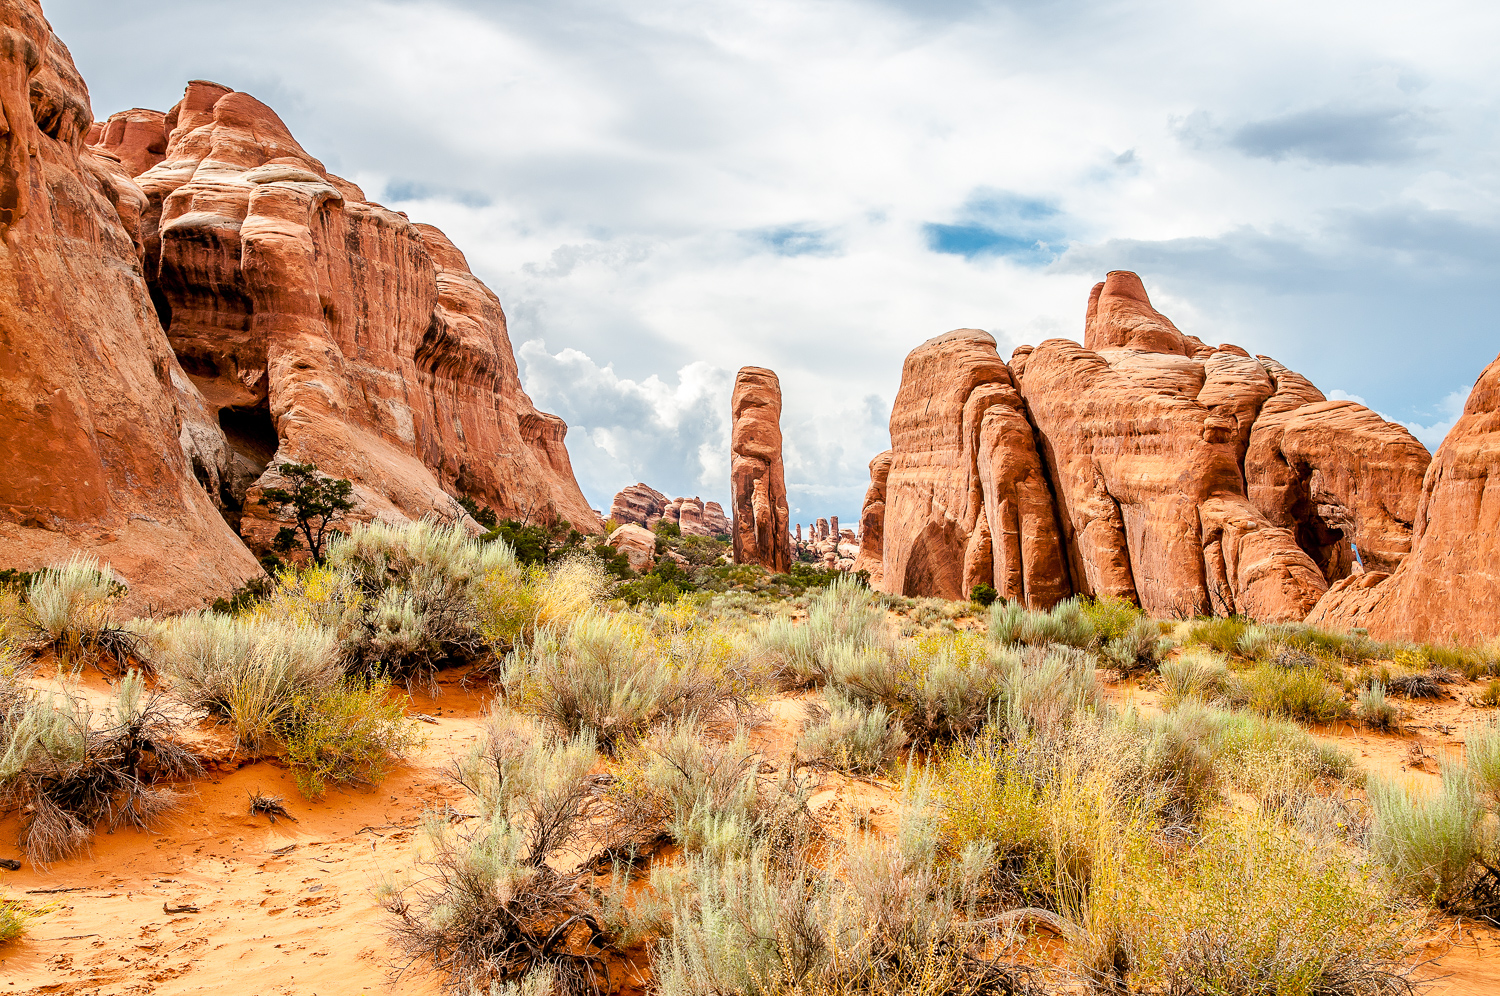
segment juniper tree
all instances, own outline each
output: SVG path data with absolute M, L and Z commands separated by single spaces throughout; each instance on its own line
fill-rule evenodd
M 354 507 L 351 481 L 319 474 L 314 464 L 281 463 L 277 469 L 280 475 L 290 483 L 292 487 L 270 487 L 263 490 L 259 503 L 273 512 L 290 511 L 297 521 L 297 530 L 285 526 L 277 535 L 277 549 L 291 548 L 299 529 L 315 562 L 321 562 L 329 526 Z

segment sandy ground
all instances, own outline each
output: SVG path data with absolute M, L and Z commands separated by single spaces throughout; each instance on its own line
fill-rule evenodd
M 478 738 L 488 693 L 459 686 L 452 675 L 439 698 L 415 697 L 412 708 L 436 718 L 423 751 L 373 791 L 334 791 L 316 803 L 301 799 L 287 771 L 270 762 L 238 764 L 221 744 L 210 774 L 187 787 L 180 806 L 149 833 L 127 830 L 97 836 L 91 852 L 41 870 L 27 866 L 0 881 L 7 894 L 54 906 L 22 940 L 0 949 L 0 994 L 152 994 L 243 993 L 324 996 L 393 992 L 418 996 L 439 992 L 433 979 L 419 970 L 405 972 L 388 944 L 373 888 L 382 876 L 411 862 L 423 813 L 446 804 L 463 809 L 464 795 L 447 776 L 452 762 Z M 1406 730 L 1401 736 L 1374 735 L 1351 726 L 1319 730 L 1317 734 L 1351 750 L 1368 770 L 1435 781 L 1440 757 L 1461 747 L 1464 728 L 1484 716 L 1461 702 L 1473 689 L 1457 686 L 1458 700 L 1409 706 Z M 1448 918 L 1437 922 L 1427 946 L 1434 992 L 1459 996 L 1500 993 L 1500 932 Z M 896 807 L 889 784 L 830 777 L 811 800 L 832 831 L 858 819 L 882 828 L 894 824 Z M 803 696 L 775 700 L 755 741 L 775 764 L 786 758 L 803 715 Z M 296 820 L 275 822 L 247 813 L 252 791 L 280 795 Z M 1116 684 L 1106 690 L 1116 702 L 1152 710 L 1157 695 L 1148 687 Z M 15 819 L 0 824 L 0 856 L 14 856 Z

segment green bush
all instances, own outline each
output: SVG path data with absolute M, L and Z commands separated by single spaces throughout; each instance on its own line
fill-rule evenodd
M 1369 842 L 1371 854 L 1387 867 L 1402 889 L 1441 908 L 1462 909 L 1469 900 L 1471 888 L 1480 870 L 1479 861 L 1489 842 L 1484 820 L 1485 812 L 1470 778 L 1461 770 L 1445 769 L 1440 790 L 1435 796 L 1418 797 L 1402 786 L 1372 777 L 1367 788 L 1372 814 Z
M 393 763 L 402 760 L 423 743 L 414 721 L 406 716 L 402 700 L 388 700 L 390 683 L 374 680 L 366 682 L 347 679 L 331 690 L 296 696 L 281 724 L 279 733 L 298 788 L 308 798 L 322 797 L 329 783 L 373 785 L 383 780 Z
M 888 642 L 884 610 L 867 588 L 844 574 L 810 598 L 806 623 L 798 624 L 784 617 L 769 620 L 757 633 L 760 644 L 778 664 L 778 677 L 784 686 L 791 688 L 808 687 L 825 680 L 834 654 L 860 653 L 867 649 L 882 647 Z
M 759 778 L 759 760 L 742 728 L 727 738 L 716 737 L 691 718 L 659 727 L 650 736 L 623 751 L 608 798 L 610 812 L 604 821 L 613 853 L 670 840 L 693 854 L 704 854 L 718 860 L 745 855 L 764 843 L 773 842 L 786 849 L 804 848 L 815 826 L 807 808 L 808 784 L 789 769 L 777 780 Z
M 1098 703 L 1093 660 L 1089 655 L 1067 647 L 991 647 L 975 633 L 931 634 L 894 645 L 859 648 L 847 643 L 835 645 L 828 655 L 827 684 L 838 693 L 868 707 L 879 705 L 901 722 L 906 733 L 920 746 L 976 735 L 989 722 L 1002 721 L 1019 730 L 1065 724 Z
M 131 672 L 119 683 L 109 707 L 97 712 L 84 699 L 58 693 L 42 694 L 8 682 L 0 692 L 0 809 L 22 813 L 20 843 L 33 863 L 46 864 L 85 847 L 96 827 L 145 826 L 172 804 L 176 796 L 161 783 L 199 771 L 198 761 L 178 743 L 179 724 L 157 694 L 148 694 L 139 672 Z
M 525 831 L 496 812 L 476 826 L 454 828 L 435 814 L 426 823 L 427 856 L 417 864 L 414 881 L 387 880 L 379 890 L 395 946 L 414 963 L 424 963 L 443 976 L 447 990 L 456 993 L 545 994 L 549 996 L 582 996 L 596 992 L 601 958 L 614 950 L 600 921 L 602 910 L 576 874 L 568 876 L 529 858 Z M 564 943 L 574 926 L 579 927 L 577 943 Z
M 1184 737 L 1205 745 L 1225 782 L 1245 792 L 1260 796 L 1306 786 L 1320 779 L 1348 777 L 1353 769 L 1352 759 L 1339 749 L 1323 744 L 1296 723 L 1239 710 L 1223 709 L 1189 701 L 1150 722 L 1152 726 L 1176 726 Z
M 1476 725 L 1465 739 L 1465 766 L 1480 791 L 1489 795 L 1493 804 L 1500 805 L 1500 723 L 1492 721 Z
M 116 623 L 116 607 L 126 587 L 114 580 L 109 566 L 91 554 L 75 554 L 69 560 L 33 573 L 25 595 L 24 616 L 29 625 L 32 646 L 36 649 L 51 649 L 66 659 L 81 663 L 85 654 L 108 654 L 121 666 L 144 657 L 144 648 L 136 638 Z
M 1102 656 L 1104 662 L 1122 674 L 1130 674 L 1158 669 L 1172 646 L 1171 641 L 1162 635 L 1157 623 L 1144 617 L 1137 617 L 1123 633 L 1110 639 L 1104 644 Z
M 1257 643 L 1244 643 L 1247 632 L 1253 628 L 1251 621 L 1239 616 L 1193 620 L 1184 641 L 1186 645 L 1205 646 L 1225 656 L 1237 654 L 1254 658 L 1257 654 L 1246 650 L 1258 647 Z
M 1082 599 L 1072 598 L 1060 602 L 1049 611 L 1029 610 L 1017 603 L 995 603 L 991 608 L 988 630 L 990 639 L 997 644 L 1005 645 L 1018 642 L 1030 645 L 1059 644 L 1085 649 L 1096 647 L 1099 632 Z M 1113 618 L 1108 612 L 1103 616 L 1108 623 Z
M 983 641 L 968 633 L 950 636 L 933 635 L 891 646 L 861 648 L 850 642 L 836 644 L 828 651 L 826 668 L 829 687 L 866 706 L 880 705 L 901 721 L 906 732 L 920 745 L 976 733 L 1002 704 L 1011 671 L 1019 666 L 1019 656 L 1001 649 L 992 653 Z
M 1261 664 L 1240 676 L 1240 689 L 1235 698 L 1255 711 L 1268 716 L 1280 716 L 1312 722 L 1328 722 L 1346 717 L 1351 711 L 1340 690 L 1331 685 L 1319 670 L 1281 667 L 1271 664 Z
M 1359 695 L 1355 709 L 1357 717 L 1375 730 L 1390 730 L 1399 726 L 1400 708 L 1386 698 L 1384 686 L 1378 681 L 1372 683 Z
M 525 841 L 524 861 L 532 866 L 544 863 L 548 856 L 577 843 L 589 828 L 588 821 L 597 809 L 598 795 L 587 778 L 597 759 L 596 742 L 591 731 L 585 730 L 568 738 L 532 719 L 497 707 L 487 718 L 484 737 L 457 767 L 457 780 L 475 797 L 487 819 L 501 818 Z
M 1103 643 L 1125 636 L 1145 617 L 1140 608 L 1130 601 L 1109 596 L 1101 596 L 1092 600 L 1084 599 L 1079 600 L 1084 614 L 1094 626 L 1097 639 Z
M 230 722 L 240 744 L 255 751 L 263 748 L 279 723 L 300 697 L 315 697 L 336 690 L 343 673 L 334 631 L 313 623 L 272 619 L 264 616 L 235 617 L 206 612 L 186 614 L 167 621 L 159 630 L 159 666 L 175 697 Z
M 988 607 L 996 601 L 998 594 L 992 585 L 982 582 L 973 586 L 969 594 L 970 600 L 981 607 Z
M 355 525 L 347 534 L 329 543 L 325 566 L 338 576 L 328 583 L 338 593 L 326 606 L 339 615 L 326 621 L 339 628 L 341 653 L 348 671 L 398 680 L 431 680 L 435 670 L 448 663 L 473 663 L 489 650 L 475 613 L 476 590 L 487 574 L 519 572 L 515 555 L 504 542 L 480 543 L 458 529 L 423 521 L 397 526 L 376 522 Z M 285 581 L 281 588 L 290 595 L 291 588 Z
M 885 769 L 896 757 L 907 738 L 901 720 L 890 715 L 883 704 L 865 706 L 834 693 L 829 696 L 828 710 L 815 710 L 796 743 L 799 755 L 809 761 L 852 774 L 875 774 Z
M 1220 811 L 1207 821 L 1193 846 L 1174 850 L 1135 849 L 1096 880 L 1083 920 L 1091 926 L 1091 944 L 1081 945 L 1083 974 L 1105 985 L 1119 980 L 1133 992 L 1188 994 L 1276 994 L 1280 996 L 1408 996 L 1415 988 L 1405 948 L 1416 938 L 1420 923 L 1391 901 L 1378 878 L 1356 867 L 1329 861 L 1300 836 L 1260 815 Z
M 1214 651 L 1202 646 L 1194 646 L 1182 651 L 1176 659 L 1163 662 L 1160 667 L 1163 691 L 1162 707 L 1170 710 L 1187 701 L 1210 703 L 1225 698 L 1231 686 L 1231 678 L 1225 659 Z
M 508 661 L 506 682 L 522 708 L 570 735 L 589 729 L 597 736 L 600 747 L 608 751 L 659 722 L 694 715 L 706 722 L 724 721 L 744 707 L 743 676 L 749 649 L 708 630 L 692 628 L 683 631 L 658 633 L 615 616 L 586 611 L 565 628 L 542 631 L 532 645 L 513 652 Z
M 724 862 L 701 860 L 691 864 L 692 885 L 674 905 L 669 935 L 652 965 L 661 996 L 720 996 L 731 993 L 831 994 L 900 993 L 912 996 L 989 993 L 1028 996 L 1035 991 L 1025 970 L 980 955 L 980 930 L 967 928 L 958 913 L 964 904 L 963 890 L 931 858 L 905 852 L 898 846 L 856 838 L 845 852 L 841 877 L 823 875 L 806 860 L 787 862 L 767 846 Z
M 21 937 L 26 931 L 28 924 L 38 915 L 19 901 L 0 897 L 0 946 Z

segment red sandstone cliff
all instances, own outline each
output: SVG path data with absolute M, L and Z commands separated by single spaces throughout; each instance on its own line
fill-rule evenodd
M 224 593 L 259 570 L 254 560 L 219 514 L 200 481 L 213 486 L 227 465 L 226 441 L 174 356 L 155 314 L 139 258 L 139 220 L 146 201 L 118 161 L 94 155 L 84 143 L 93 121 L 87 91 L 62 43 L 53 35 L 35 0 L 0 0 L 0 104 L 7 127 L 0 136 L 0 464 L 0 565 L 31 569 L 84 549 L 107 559 L 130 586 L 133 607 L 183 608 Z
M 600 527 L 574 480 L 563 441 L 566 425 L 534 408 L 521 387 L 500 301 L 469 269 L 463 255 L 440 231 L 368 201 L 357 186 L 331 174 L 299 145 L 275 113 L 252 96 L 197 80 L 162 120 L 167 137 L 161 159 L 134 178 L 147 199 L 141 218 L 145 273 L 170 343 L 226 433 L 234 458 L 224 502 L 246 510 L 241 530 L 255 543 L 276 530 L 253 500 L 281 461 L 314 462 L 323 472 L 353 480 L 360 517 L 410 518 L 452 511 L 451 493 L 469 494 L 503 515 L 539 521 L 566 519 L 587 532 Z M 101 148 L 121 150 L 120 161 L 150 162 L 149 112 L 133 111 L 100 129 Z
M 441 232 L 380 207 L 305 152 L 274 113 L 254 98 L 208 82 L 190 83 L 183 101 L 166 113 L 134 108 L 94 123 L 85 85 L 34 0 L 0 0 L 0 99 L 7 125 L 0 142 L 0 448 L 8 468 L 0 478 L 0 566 L 33 567 L 82 548 L 106 557 L 129 583 L 136 604 L 178 608 L 225 593 L 258 569 L 225 517 L 255 544 L 278 528 L 253 501 L 280 461 L 309 462 L 354 482 L 359 516 L 401 519 L 456 510 L 451 495 L 469 494 L 506 516 L 600 528 L 571 474 L 561 419 L 536 410 L 521 388 L 500 303 Z

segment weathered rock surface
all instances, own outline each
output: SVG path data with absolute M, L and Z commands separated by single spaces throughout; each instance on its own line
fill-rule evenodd
M 703 505 L 703 523 L 708 535 L 726 537 L 732 533 L 732 524 L 719 503 L 710 501 Z
M 635 524 L 651 530 L 660 519 L 669 500 L 663 495 L 642 482 L 626 487 L 614 496 L 608 517 L 619 524 Z
M 874 457 L 869 464 L 871 481 L 863 500 L 860 518 L 860 551 L 852 566 L 853 572 L 866 571 L 869 575 L 869 582 L 872 587 L 880 589 L 883 575 L 883 545 L 886 487 L 893 456 L 893 451 L 887 450 Z
M 1386 421 L 1365 406 L 1342 400 L 1313 402 L 1284 412 L 1260 416 L 1255 424 L 1244 466 L 1249 498 L 1275 524 L 1295 531 L 1299 545 L 1310 554 L 1330 583 L 1348 576 L 1358 561 L 1366 570 L 1390 573 L 1410 551 L 1424 474 L 1430 459 L 1425 447 L 1402 426 Z M 1359 552 L 1356 560 L 1350 542 Z
M 1016 349 L 1009 365 L 1001 361 L 988 334 L 964 329 L 927 341 L 908 357 L 891 419 L 892 452 L 876 458 L 861 520 L 864 541 L 858 562 L 884 591 L 959 598 L 984 580 L 1003 597 L 1042 608 L 1073 592 L 1129 598 L 1158 616 L 1237 612 L 1268 620 L 1301 619 L 1333 580 L 1348 574 L 1351 540 L 1375 570 L 1400 561 L 1410 543 L 1411 484 L 1426 469 L 1427 453 L 1404 429 L 1351 402 L 1328 403 L 1305 378 L 1235 346 L 1212 347 L 1180 331 L 1153 307 L 1137 275 L 1117 270 L 1092 290 L 1082 345 L 1062 338 Z
M 1463 413 L 1436 452 L 1422 482 L 1409 553 L 1391 573 L 1376 570 L 1336 582 L 1307 620 L 1312 624 L 1338 629 L 1365 626 L 1375 638 L 1478 642 L 1500 635 L 1500 361 L 1499 357 L 1485 369 L 1470 394 Z
M 211 485 L 228 466 L 224 435 L 203 414 L 203 402 L 177 362 L 156 318 L 138 255 L 138 224 L 145 199 L 116 160 L 94 155 L 84 143 L 93 123 L 88 93 L 65 46 L 54 36 L 35 0 L 0 0 L 0 101 L 5 127 L 0 130 L 0 463 L 0 565 L 30 569 L 88 550 L 108 561 L 129 584 L 131 609 L 177 609 L 200 605 L 260 572 L 256 563 L 219 514 L 198 479 Z
M 162 158 L 135 178 L 146 198 L 142 227 L 145 273 L 169 341 L 228 438 L 234 467 L 223 501 L 246 512 L 240 529 L 253 543 L 266 541 L 277 528 L 254 503 L 270 463 L 314 462 L 322 472 L 354 481 L 359 516 L 399 520 L 452 511 L 451 494 L 468 494 L 505 516 L 536 522 L 568 521 L 587 533 L 600 527 L 575 483 L 563 441 L 567 426 L 556 417 L 536 410 L 521 388 L 500 302 L 469 270 L 463 254 L 439 231 L 367 201 L 359 187 L 331 174 L 300 146 L 273 111 L 249 95 L 197 80 L 163 119 L 168 139 Z M 107 122 L 99 137 L 126 164 L 150 127 L 142 111 L 127 112 L 115 146 L 116 121 Z
M 627 523 L 616 528 L 608 537 L 608 543 L 617 550 L 626 554 L 631 569 L 640 572 L 648 571 L 653 565 L 655 560 L 655 534 L 643 527 L 632 523 Z
M 736 563 L 756 563 L 782 574 L 791 566 L 790 523 L 785 489 L 780 426 L 781 394 L 779 380 L 773 371 L 757 367 L 744 367 L 737 376 L 732 396 L 731 474 L 734 556 Z
M 888 465 L 879 456 L 871 463 L 872 483 L 861 518 L 864 540 L 856 569 L 864 569 L 879 549 L 878 587 L 894 593 L 962 598 L 979 582 L 991 584 L 1008 597 L 1044 607 L 1071 593 L 1055 515 L 1038 454 L 1008 367 L 998 356 L 993 338 L 979 330 L 958 330 L 925 342 L 908 356 L 891 418 L 892 449 Z M 884 516 L 877 519 L 875 507 L 883 496 Z
M 136 177 L 158 163 L 165 157 L 167 141 L 166 115 L 161 111 L 139 108 L 113 113 L 104 122 L 95 122 L 89 132 L 86 141 L 96 155 L 110 155 L 120 161 L 128 177 Z

